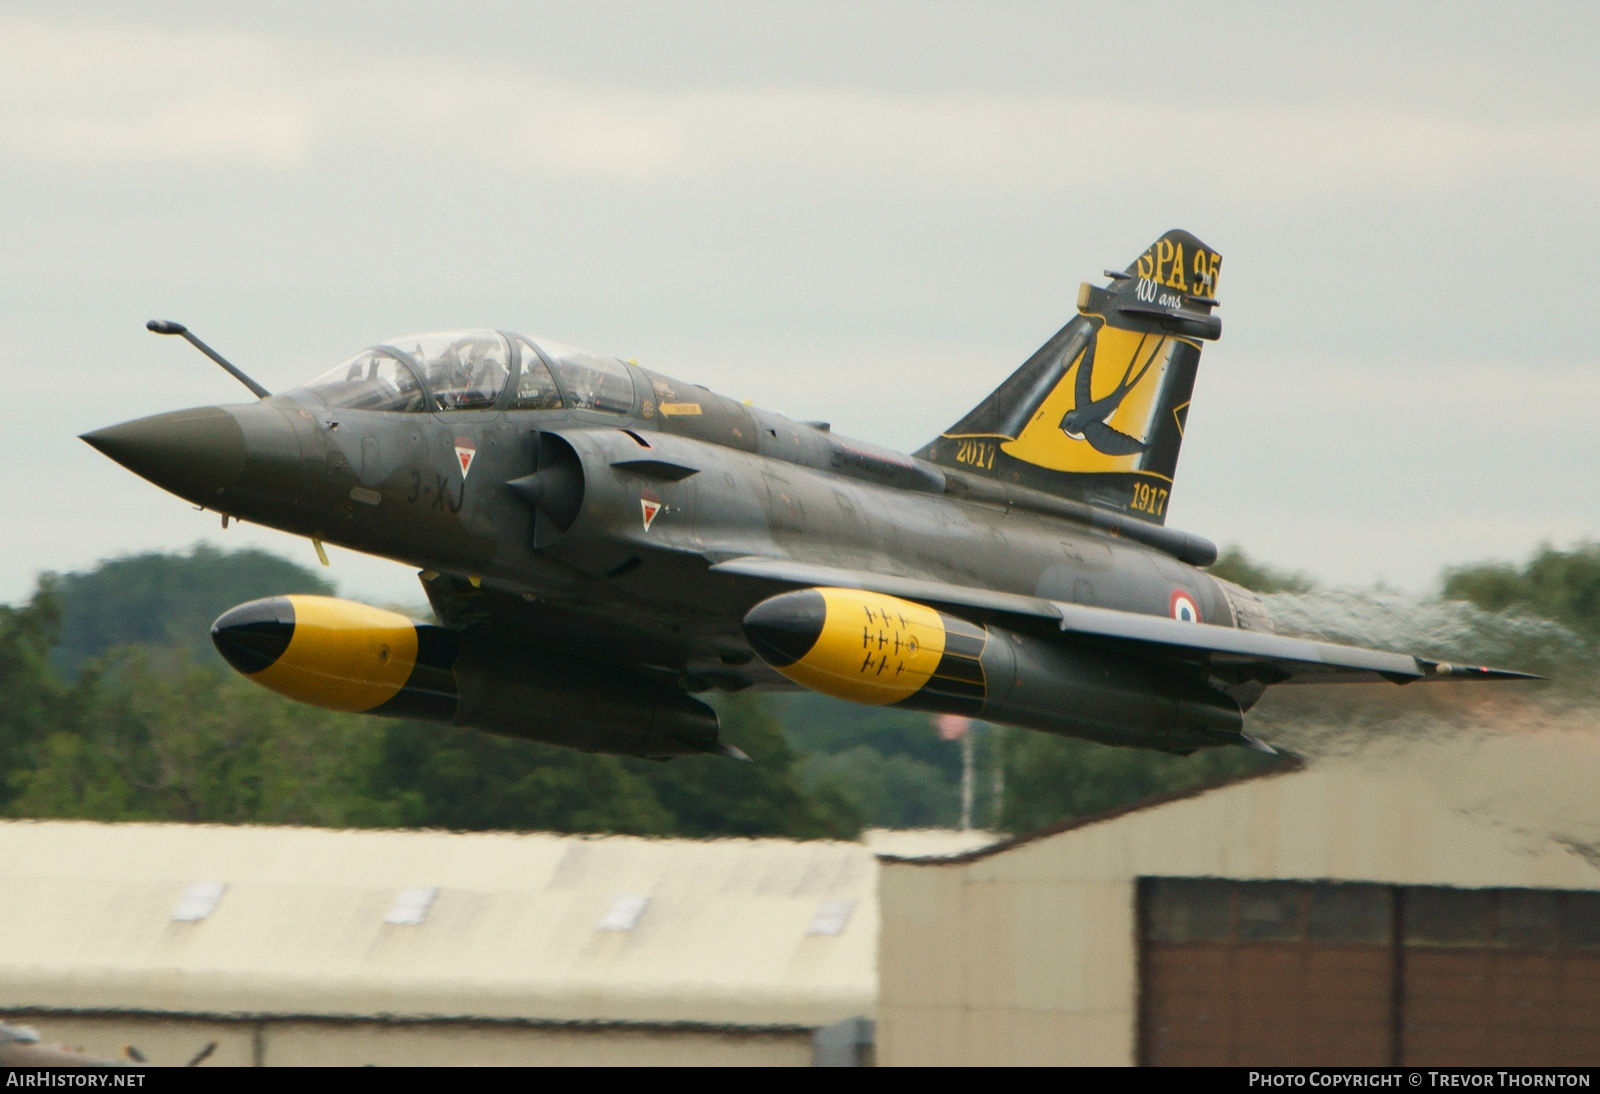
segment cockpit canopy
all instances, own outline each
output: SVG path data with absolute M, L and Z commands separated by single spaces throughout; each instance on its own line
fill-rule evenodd
M 624 413 L 633 410 L 635 396 L 632 375 L 623 363 L 562 345 L 489 330 L 416 334 L 371 347 L 305 385 L 333 408 L 398 412 L 510 409 L 588 409 Z

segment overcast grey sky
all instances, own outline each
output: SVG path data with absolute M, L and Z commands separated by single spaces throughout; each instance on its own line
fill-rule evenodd
M 249 398 L 236 383 L 181 343 L 142 331 L 151 316 L 183 320 L 274 391 L 304 381 L 364 345 L 414 330 L 493 325 L 604 351 L 875 442 L 914 449 L 974 405 L 1071 314 L 1078 282 L 1129 261 L 1166 228 L 1185 227 L 1222 252 L 1225 337 L 1203 357 L 1169 523 L 1334 581 L 1428 588 L 1441 566 L 1599 534 L 1596 309 L 1583 285 L 1600 262 L 1600 6 L 1548 5 L 934 3 L 758 4 L 72 3 L 0 3 L 0 331 L 6 387 L 0 429 L 12 500 L 0 527 L 0 601 L 25 596 L 39 569 L 73 569 L 127 550 L 258 543 L 311 562 L 310 545 L 260 528 L 231 528 L 138 480 L 75 439 L 82 431 L 164 409 Z M 358 596 L 419 600 L 410 571 L 335 550 L 332 576 Z

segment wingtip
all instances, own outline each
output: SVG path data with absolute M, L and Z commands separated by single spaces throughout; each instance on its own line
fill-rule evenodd
M 1239 735 L 1244 745 L 1251 750 L 1271 755 L 1280 755 L 1279 751 L 1269 744 L 1241 731 Z
M 1531 680 L 1548 681 L 1548 677 L 1542 675 L 1489 667 L 1438 662 L 1418 658 L 1419 666 L 1423 671 L 1425 678 L 1439 680 L 1443 679 L 1480 680 Z

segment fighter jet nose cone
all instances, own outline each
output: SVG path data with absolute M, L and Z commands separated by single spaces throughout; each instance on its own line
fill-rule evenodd
M 246 675 L 252 675 L 274 664 L 287 648 L 295 630 L 295 615 L 292 602 L 287 597 L 274 597 L 254 601 L 232 608 L 214 622 L 211 629 L 212 641 L 218 651 L 233 668 Z
M 246 449 L 244 434 L 234 416 L 221 407 L 207 407 L 150 416 L 83 434 L 81 439 L 120 464 L 166 490 L 202 505 L 210 503 L 215 496 L 237 483 L 244 464 Z
M 773 597 L 758 604 L 747 613 L 743 620 L 743 629 L 754 651 L 771 667 L 781 668 L 800 660 L 814 647 L 823 630 L 826 617 L 826 603 L 821 593 L 814 589 L 806 589 Z

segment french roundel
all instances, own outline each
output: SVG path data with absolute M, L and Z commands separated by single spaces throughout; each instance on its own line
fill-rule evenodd
M 1170 613 L 1173 618 L 1182 622 L 1197 623 L 1202 622 L 1200 612 L 1193 598 L 1183 590 L 1177 590 L 1172 593 L 1170 601 Z

